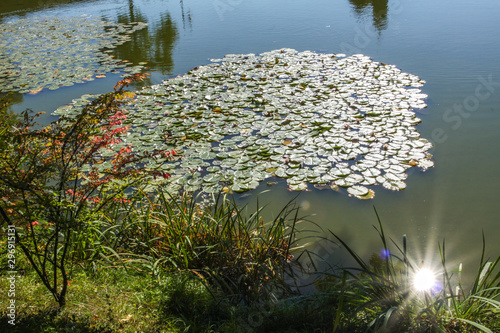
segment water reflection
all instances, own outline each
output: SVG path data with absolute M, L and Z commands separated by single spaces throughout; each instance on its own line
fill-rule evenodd
M 22 16 L 34 11 L 41 10 L 57 6 L 81 2 L 87 2 L 90 0 L 2 0 L 1 3 L 0 13 L 0 17 L 15 13 Z
M 163 74 L 171 74 L 174 63 L 172 54 L 173 48 L 178 38 L 178 29 L 170 14 L 167 9 L 160 15 L 160 19 L 153 22 L 148 22 L 148 18 L 135 6 L 133 0 L 128 0 L 128 6 L 126 11 L 118 13 L 118 22 L 126 24 L 139 21 L 149 23 L 148 27 L 133 34 L 131 40 L 116 49 L 115 56 L 120 59 L 126 59 L 136 63 L 144 61 L 149 62 L 148 66 L 160 71 Z M 186 15 L 187 19 L 191 20 L 190 15 Z
M 379 33 L 387 28 L 388 2 L 388 0 L 349 0 L 349 1 L 353 7 L 356 14 L 361 17 L 362 16 L 368 15 L 371 8 L 371 15 L 373 19 L 373 26 L 377 29 Z
M 192 19 L 190 10 L 186 11 L 184 7 L 184 1 L 182 0 L 180 0 L 181 13 L 183 25 L 183 29 L 186 29 L 186 26 L 189 26 L 190 30 L 192 30 Z
M 0 112 L 1 112 L 13 113 L 12 106 L 16 104 L 22 103 L 24 99 L 22 94 L 15 92 L 0 92 Z

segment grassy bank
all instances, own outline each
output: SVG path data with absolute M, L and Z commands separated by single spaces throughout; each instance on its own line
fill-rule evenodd
M 228 198 L 220 196 L 208 202 L 189 196 L 172 198 L 159 194 L 154 200 L 140 192 L 133 202 L 118 202 L 95 218 L 80 235 L 76 236 L 68 270 L 68 291 L 66 304 L 62 308 L 41 281 L 28 260 L 20 253 L 16 253 L 16 278 L 15 297 L 8 297 L 6 292 L 9 288 L 11 275 L 4 271 L 1 279 L 2 308 L 6 308 L 10 299 L 16 299 L 15 326 L 7 325 L 10 318 L 4 314 L 1 320 L 12 332 L 184 332 L 291 331 L 309 331 L 315 328 L 327 329 L 332 326 L 331 311 L 332 298 L 326 294 L 300 296 L 295 286 L 294 272 L 302 270 L 297 255 L 296 226 L 300 221 L 292 202 L 267 222 L 262 217 L 263 207 L 257 207 L 251 212 L 237 206 Z M 2 254 L 2 264 L 7 265 L 7 252 Z
M 1 319 L 3 327 L 12 332 L 496 332 L 499 328 L 499 276 L 497 266 L 499 259 L 491 262 L 482 257 L 475 284 L 469 292 L 464 285 L 460 295 L 456 295 L 450 273 L 445 273 L 449 284 L 438 290 L 413 291 L 412 279 L 417 269 L 403 244 L 393 244 L 393 252 L 380 224 L 378 229 L 387 257 L 374 255 L 366 262 L 338 238 L 358 262 L 358 268 L 315 273 L 316 292 L 302 296 L 294 286 L 301 280 L 294 278 L 293 271 L 300 272 L 301 260 L 296 225 L 300 220 L 292 202 L 274 218 L 264 222 L 261 207 L 255 207 L 253 211 L 236 206 L 230 199 L 221 196 L 210 202 L 191 197 L 172 198 L 158 195 L 155 200 L 141 195 L 134 204 L 118 202 L 93 222 L 85 232 L 86 239 L 92 238 L 93 242 L 79 243 L 71 257 L 67 301 L 64 307 L 60 307 L 23 255 L 17 253 L 15 297 L 8 297 L 11 275 L 3 270 L 0 284 L 2 309 L 6 309 L 10 299 L 16 299 L 15 326 L 7 324 L 10 319 L 4 310 Z M 7 254 L 5 250 L 2 254 L 2 266 L 7 266 Z M 447 264 L 443 256 L 443 268 Z

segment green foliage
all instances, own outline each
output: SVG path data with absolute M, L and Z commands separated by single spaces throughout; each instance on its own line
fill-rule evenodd
M 39 278 L 33 270 L 28 270 L 17 278 L 16 299 L 16 326 L 8 325 L 5 311 L 0 317 L 0 330 L 6 328 L 6 332 L 33 333 L 108 332 L 177 332 L 173 320 L 162 320 L 161 305 L 166 289 L 153 280 L 146 274 L 126 273 L 121 269 L 102 270 L 98 274 L 91 276 L 85 274 L 78 268 L 72 273 L 71 287 L 68 291 L 68 299 L 64 308 L 59 308 L 58 303 L 50 299 L 46 289 L 42 284 L 38 283 Z M 8 282 L 0 277 L 0 290 L 5 290 Z M 5 309 L 7 297 L 0 297 L 0 305 Z
M 299 220 L 297 214 L 297 210 L 290 202 L 270 221 L 265 224 L 262 214 L 263 207 L 257 207 L 256 211 L 246 217 L 244 208 L 239 208 L 235 203 L 220 194 L 208 201 L 197 201 L 196 197 L 187 194 L 172 198 L 161 192 L 149 197 L 142 191 L 132 198 L 136 204 L 116 203 L 115 209 L 107 211 L 107 215 L 99 223 L 102 231 L 99 235 L 100 251 L 112 265 L 124 265 L 125 267 L 145 269 L 157 277 L 161 272 L 174 270 L 189 272 L 215 290 L 221 291 L 235 302 L 248 302 L 291 294 L 293 288 L 284 280 L 293 274 L 292 267 L 297 262 L 293 258 L 292 252 L 296 250 L 296 224 Z
M 137 164 L 145 159 L 157 158 L 151 154 L 135 154 L 132 147 L 123 147 L 118 153 L 112 150 L 113 146 L 121 141 L 119 135 L 127 130 L 122 121 L 126 116 L 121 110 L 121 105 L 134 96 L 123 89 L 130 83 L 144 76 L 136 76 L 119 82 L 115 87 L 115 91 L 98 97 L 73 118 L 63 116 L 47 127 L 39 128 L 35 121 L 39 114 L 33 115 L 27 109 L 19 119 L 2 110 L 0 124 L 0 214 L 4 224 L 16 227 L 16 241 L 47 288 L 61 307 L 65 305 L 68 282 L 68 261 L 76 252 L 74 246 L 81 246 L 81 234 L 86 228 L 87 221 L 111 202 L 123 197 L 123 191 L 137 182 L 145 169 Z
M 293 235 L 290 227 L 271 232 L 274 219 L 267 224 L 259 217 L 256 224 L 239 233 L 224 233 L 220 227 L 233 222 L 233 229 L 245 228 L 242 221 L 251 222 L 255 216 L 262 216 L 262 209 L 246 214 L 226 198 L 220 196 L 218 201 L 201 201 L 189 196 L 172 198 L 138 193 L 134 204 L 122 201 L 111 201 L 82 232 L 85 238 L 93 240 L 85 252 L 90 254 L 81 263 L 93 263 L 72 269 L 67 305 L 61 309 L 56 301 L 47 302 L 47 290 L 24 255 L 18 255 L 18 289 L 16 293 L 16 326 L 13 332 L 130 332 L 321 332 L 354 333 L 367 332 L 437 332 L 456 333 L 498 332 L 499 260 L 490 261 L 482 257 L 476 279 L 470 292 L 459 283 L 459 294 L 453 286 L 454 277 L 445 268 L 444 243 L 441 247 L 445 288 L 434 292 L 418 292 L 412 289 L 409 282 L 417 268 L 406 249 L 393 242 L 400 254 L 384 251 L 385 256 L 372 255 L 367 263 L 350 248 L 363 268 L 343 269 L 341 276 L 330 275 L 315 282 L 317 293 L 296 295 L 285 292 L 266 294 L 266 290 L 281 290 L 285 275 L 276 274 L 272 279 L 259 278 L 246 285 L 263 292 L 261 297 L 254 299 L 248 289 L 239 290 L 237 283 L 226 289 L 219 281 L 235 277 L 228 272 L 239 272 L 245 261 L 259 259 L 257 250 L 278 242 L 268 241 L 269 235 Z M 272 270 L 269 262 L 253 262 L 264 274 Z M 378 231 L 385 249 L 390 250 L 380 222 Z M 297 220 L 293 205 L 283 211 L 291 211 L 289 223 Z M 0 290 L 6 290 L 9 282 L 0 275 Z M 247 270 L 242 279 L 256 277 Z M 226 271 L 229 264 L 241 267 Z M 240 235 L 237 239 L 228 240 L 229 235 Z M 4 308 L 5 298 L 0 297 L 0 306 Z M 217 253 L 233 249 L 234 254 Z M 240 257 L 241 263 L 235 261 L 234 253 Z M 101 220 L 104 215 L 109 217 L 106 223 Z M 284 242 L 296 243 L 285 237 Z M 232 214 L 225 214 L 224 206 Z M 0 248 L 5 248 L 3 239 Z M 4 250 L 1 254 L 4 263 Z
M 170 274 L 164 281 L 162 300 L 159 308 L 162 317 L 165 321 L 175 323 L 178 328 L 191 332 L 205 332 L 212 329 L 218 332 L 217 328 L 224 322 L 230 319 L 232 310 L 230 304 L 221 296 L 212 294 L 202 282 L 185 273 L 178 273 L 174 274 Z
M 493 333 L 498 331 L 500 324 L 500 273 L 497 269 L 500 257 L 491 262 L 484 259 L 485 243 L 483 236 L 483 250 L 478 271 L 471 291 L 467 294 L 462 284 L 454 285 L 445 260 L 444 241 L 440 249 L 444 282 L 443 286 L 426 291 L 417 291 L 412 285 L 411 280 L 419 268 L 411 259 L 406 250 L 406 236 L 404 236 L 402 248 L 392 241 L 399 253 L 391 252 L 378 214 L 375 210 L 380 228 L 376 228 L 383 245 L 382 257 L 374 253 L 368 264 L 339 237 L 332 233 L 335 237 L 347 250 L 360 267 L 345 268 L 344 272 L 350 276 L 338 293 L 345 297 L 346 306 L 356 305 L 358 310 L 368 314 L 373 319 L 367 327 L 366 332 L 481 332 Z M 344 311 L 343 306 L 339 306 L 337 313 Z M 324 280 L 316 283 L 321 286 Z
M 451 283 L 452 275 L 446 270 L 445 249 L 445 245 L 444 240 L 441 249 L 442 266 L 444 270 L 444 277 L 446 282 L 447 292 L 452 296 L 448 298 L 452 314 L 448 325 L 460 327 L 470 325 L 484 332 L 496 332 L 500 331 L 500 271 L 496 268 L 500 262 L 500 256 L 493 261 L 486 260 L 484 256 L 485 252 L 485 239 L 483 233 L 483 248 L 478 270 L 473 283 L 472 287 L 468 293 L 465 292 L 466 288 L 461 283 L 460 278 L 454 291 Z

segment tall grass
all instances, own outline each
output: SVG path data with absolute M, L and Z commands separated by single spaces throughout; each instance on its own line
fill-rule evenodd
M 171 197 L 161 192 L 152 196 L 139 191 L 130 201 L 117 201 L 100 215 L 94 215 L 76 239 L 78 243 L 71 258 L 97 274 L 89 276 L 76 267 L 71 274 L 72 287 L 67 312 L 54 313 L 54 317 L 46 316 L 42 288 L 37 288 L 35 274 L 29 272 L 29 263 L 17 267 L 27 270 L 23 285 L 18 294 L 19 314 L 19 332 L 50 331 L 62 331 L 65 326 L 76 322 L 86 331 L 133 331 L 246 332 L 339 332 L 346 333 L 395 332 L 399 333 L 442 332 L 450 333 L 483 332 L 500 332 L 500 276 L 498 272 L 500 257 L 495 260 L 485 258 L 485 240 L 483 235 L 483 249 L 474 283 L 468 289 L 451 271 L 445 255 L 445 243 L 440 244 L 442 288 L 429 291 L 416 291 L 412 285 L 413 274 L 420 269 L 406 249 L 406 236 L 401 246 L 386 236 L 379 215 L 376 229 L 384 249 L 382 255 L 374 254 L 366 261 L 338 236 L 334 235 L 356 261 L 357 267 L 347 268 L 316 282 L 317 293 L 296 296 L 292 282 L 301 266 L 297 254 L 300 231 L 296 227 L 301 220 L 292 201 L 273 217 L 266 218 L 262 207 L 258 203 L 256 208 L 238 207 L 235 202 L 222 195 L 206 200 L 190 195 Z M 0 261 L 5 263 L 5 253 L 0 252 Z M 7 286 L 7 282 L 0 279 L 1 286 Z
M 373 318 L 365 332 L 485 332 L 489 333 L 500 332 L 500 273 L 497 268 L 500 256 L 491 262 L 485 259 L 485 242 L 483 234 L 483 247 L 478 270 L 472 287 L 469 292 L 460 282 L 456 285 L 445 258 L 445 242 L 440 246 L 442 286 L 424 291 L 416 291 L 411 281 L 419 268 L 411 259 L 411 254 L 407 252 L 405 235 L 401 246 L 392 240 L 386 238 L 379 215 L 375 209 L 378 222 L 377 230 L 384 249 L 381 255 L 373 254 L 368 263 L 336 234 L 331 233 L 346 249 L 356 262 L 358 267 L 345 268 L 341 287 L 337 279 L 333 279 L 337 293 L 341 296 L 336 317 L 340 319 L 340 313 L 350 306 L 357 306 L 355 313 Z M 395 252 L 390 251 L 389 242 L 396 248 Z M 338 320 L 333 327 L 337 328 L 339 324 Z
M 253 213 L 247 215 L 246 208 L 238 207 L 235 202 L 222 195 L 215 196 L 209 201 L 201 201 L 199 197 L 186 194 L 174 198 L 162 192 L 151 196 L 139 191 L 133 201 L 135 204 L 119 203 L 98 221 L 94 223 L 94 231 L 98 234 L 97 249 L 93 250 L 114 265 L 121 265 L 127 268 L 144 269 L 156 277 L 163 271 L 187 271 L 210 287 L 225 294 L 235 302 L 250 302 L 293 294 L 292 287 L 286 282 L 286 278 L 294 275 L 293 265 L 297 263 L 292 254 L 297 250 L 296 227 L 299 220 L 297 209 L 291 201 L 273 218 L 266 222 L 263 217 L 263 208 L 258 205 Z
M 440 250 L 444 275 L 446 290 L 448 296 L 449 314 L 448 320 L 458 326 L 463 323 L 470 325 L 484 332 L 500 332 L 500 272 L 497 268 L 500 261 L 500 256 L 493 261 L 487 260 L 484 256 L 486 249 L 486 241 L 483 233 L 483 246 L 478 270 L 476 273 L 472 287 L 469 292 L 467 287 L 463 286 L 460 278 L 454 290 L 452 287 L 452 275 L 446 270 L 445 249 L 445 245 L 444 240 Z

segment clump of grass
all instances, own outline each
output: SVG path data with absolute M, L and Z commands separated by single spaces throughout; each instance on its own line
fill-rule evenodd
M 484 257 L 486 242 L 483 235 L 483 252 L 475 281 L 470 292 L 459 283 L 458 293 L 445 259 L 444 241 L 441 248 L 443 289 L 423 292 L 413 290 L 411 280 L 417 268 L 406 248 L 406 237 L 401 246 L 386 237 L 379 217 L 377 230 L 384 247 L 383 255 L 374 254 L 367 262 L 336 235 L 359 265 L 355 268 L 345 268 L 338 273 L 316 281 L 317 293 L 297 296 L 293 286 L 294 270 L 301 266 L 292 255 L 298 248 L 296 224 L 300 221 L 297 209 L 290 203 L 273 218 L 264 219 L 262 206 L 249 214 L 224 196 L 215 197 L 212 201 L 204 201 L 192 196 L 172 197 L 160 193 L 154 197 L 139 193 L 134 204 L 117 202 L 98 219 L 88 222 L 83 239 L 91 240 L 79 249 L 86 255 L 75 254 L 72 258 L 86 258 L 87 262 L 78 262 L 69 273 L 71 286 L 66 307 L 61 309 L 40 282 L 27 260 L 21 254 L 16 263 L 20 275 L 16 292 L 16 326 L 11 328 L 13 332 L 160 332 L 311 332 L 364 333 L 377 332 L 438 332 L 455 333 L 482 332 L 491 333 L 500 331 L 499 310 L 500 285 L 499 258 L 490 261 Z M 0 296 L 8 283 L 0 271 Z M 0 306 L 4 308 L 7 297 L 0 297 Z M 0 262 L 5 262 L 5 251 L 0 253 Z M 0 320 L 6 322 L 5 314 Z
M 483 246 L 478 270 L 475 276 L 472 287 L 469 292 L 466 292 L 467 288 L 461 284 L 461 279 L 458 279 L 458 284 L 453 291 L 452 276 L 446 268 L 445 249 L 444 241 L 441 249 L 442 267 L 443 267 L 446 290 L 448 296 L 449 313 L 447 326 L 460 328 L 464 326 L 470 325 L 484 332 L 500 332 L 500 271 L 496 268 L 500 262 L 500 256 L 493 261 L 488 260 L 484 257 L 486 241 L 483 233 Z
M 181 330 L 192 332 L 196 332 L 219 331 L 220 326 L 231 318 L 233 310 L 233 306 L 222 296 L 213 294 L 201 281 L 194 279 L 186 273 L 178 272 L 168 276 L 164 281 L 162 298 L 159 309 L 162 320 L 173 323 Z
M 108 217 L 99 223 L 99 241 L 101 254 L 107 254 L 107 259 L 113 259 L 113 264 L 132 268 L 145 269 L 157 276 L 163 271 L 178 271 L 189 272 L 208 286 L 222 292 L 235 303 L 255 301 L 293 294 L 292 287 L 285 280 L 294 274 L 293 267 L 296 263 L 292 253 L 297 250 L 296 225 L 299 221 L 298 210 L 291 201 L 270 221 L 265 222 L 262 214 L 263 208 L 258 205 L 254 212 L 247 215 L 244 208 L 238 207 L 235 202 L 222 195 L 216 196 L 209 201 L 202 202 L 192 195 L 183 195 L 174 198 L 161 192 L 152 197 L 140 192 L 136 201 L 140 204 L 118 206 L 112 211 L 108 211 Z
M 378 222 L 377 230 L 383 245 L 383 252 L 381 256 L 374 254 L 367 263 L 347 244 L 338 235 L 332 234 L 347 250 L 359 267 L 343 268 L 344 278 L 332 277 L 317 282 L 331 281 L 335 282 L 335 291 L 340 297 L 334 329 L 342 329 L 341 313 L 353 305 L 356 307 L 350 318 L 359 313 L 372 319 L 364 332 L 480 332 L 492 333 L 500 330 L 500 273 L 497 269 L 500 257 L 492 261 L 484 260 L 485 242 L 483 234 L 483 249 L 477 274 L 471 291 L 466 294 L 464 286 L 454 286 L 446 263 L 444 241 L 440 249 L 442 274 L 444 278 L 443 287 L 426 291 L 416 291 L 411 280 L 419 268 L 412 260 L 406 248 L 406 236 L 404 236 L 402 246 L 391 240 L 397 251 L 392 253 L 389 248 L 389 241 L 385 235 L 379 215 L 375 209 Z M 459 295 L 454 290 L 460 290 Z M 339 289 L 339 280 L 342 285 Z

